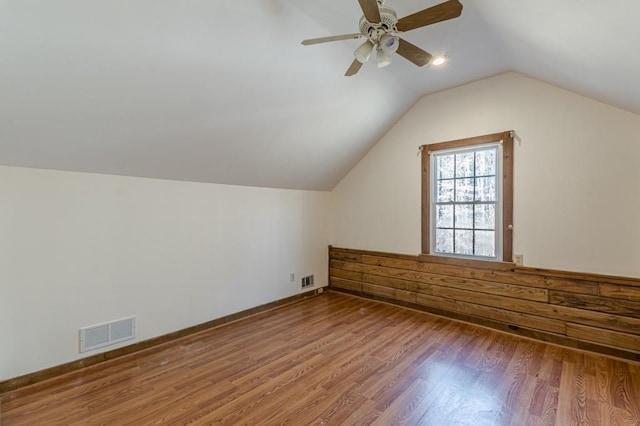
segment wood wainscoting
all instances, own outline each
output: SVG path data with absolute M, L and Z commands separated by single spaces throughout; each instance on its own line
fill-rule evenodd
M 640 361 L 640 280 L 628 278 L 521 267 L 516 267 L 511 263 L 499 263 L 438 257 L 429 255 L 405 255 L 339 248 L 329 246 L 330 288 L 427 311 L 441 315 L 548 342 L 632 360 Z

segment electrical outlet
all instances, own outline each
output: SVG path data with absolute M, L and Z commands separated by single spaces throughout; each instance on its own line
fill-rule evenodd
M 293 282 L 291 283 L 295 282 L 295 273 L 290 273 L 290 282 Z
M 523 266 L 523 255 L 521 254 L 514 254 L 514 262 L 516 265 L 517 266 Z

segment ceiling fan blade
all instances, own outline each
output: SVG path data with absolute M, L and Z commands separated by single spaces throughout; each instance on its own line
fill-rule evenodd
M 381 23 L 381 18 L 378 5 L 377 0 L 358 0 L 364 15 L 367 21 L 371 23 Z
M 461 3 L 457 0 L 450 0 L 405 17 L 398 20 L 397 25 L 397 29 L 404 32 L 439 22 L 455 18 L 461 15 L 463 7 Z
M 329 42 L 344 40 L 353 39 L 357 39 L 363 37 L 363 35 L 359 33 L 355 33 L 353 34 L 349 34 L 332 36 L 316 38 L 312 39 L 307 39 L 302 41 L 302 45 L 310 45 Z
M 396 52 L 397 53 L 416 65 L 421 67 L 431 62 L 432 56 L 431 54 L 416 46 L 400 38 L 398 48 Z
M 363 64 L 359 61 L 356 58 L 352 63 L 350 67 L 348 69 L 345 74 L 345 76 L 352 76 L 356 74 L 360 69 Z

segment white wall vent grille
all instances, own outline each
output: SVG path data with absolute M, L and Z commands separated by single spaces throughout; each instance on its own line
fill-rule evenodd
M 308 276 L 302 277 L 301 289 L 302 288 L 313 287 L 314 285 L 314 276 L 313 274 Z
M 135 338 L 135 317 L 127 318 L 92 326 L 86 327 L 80 329 L 80 353 L 115 344 L 124 341 Z

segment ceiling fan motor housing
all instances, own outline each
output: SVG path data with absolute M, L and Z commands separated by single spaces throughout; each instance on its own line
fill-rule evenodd
M 398 20 L 395 10 L 386 6 L 380 6 L 379 9 L 381 19 L 380 23 L 371 23 L 363 16 L 360 20 L 359 29 L 362 34 L 369 38 L 372 42 L 377 43 L 382 35 L 389 33 L 396 33 L 397 31 L 396 25 Z

